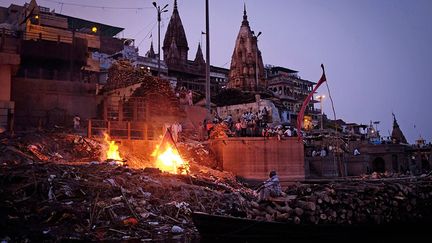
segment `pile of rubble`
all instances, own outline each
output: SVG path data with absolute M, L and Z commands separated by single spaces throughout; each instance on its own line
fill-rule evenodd
M 71 134 L 57 133 L 33 132 L 29 132 L 13 138 L 7 138 L 4 134 L 0 139 L 0 154 L 1 152 L 0 162 L 4 164 L 10 164 L 31 163 L 36 161 L 67 162 L 72 162 L 81 161 L 86 162 L 96 160 L 101 156 L 101 145 L 98 141 L 80 136 Z
M 211 176 L 200 175 L 194 176 L 183 176 L 160 173 L 155 170 L 134 170 L 120 166 L 102 165 L 86 165 L 76 166 L 47 163 L 30 164 L 2 167 L 1 176 L 2 187 L 0 193 L 2 200 L 0 204 L 2 215 L 0 225 L 4 235 L 16 240 L 63 240 L 67 239 L 86 240 L 162 239 L 175 237 L 180 238 L 186 237 L 191 238 L 198 237 L 191 219 L 191 212 L 198 211 L 219 214 L 228 214 L 233 210 L 244 210 L 244 205 L 239 204 L 249 196 L 243 190 L 235 189 L 235 182 L 229 183 L 214 180 Z
M 177 147 L 181 155 L 189 161 L 192 165 L 195 164 L 202 165 L 201 169 L 205 169 L 207 167 L 215 169 L 220 167 L 219 163 L 214 153 L 210 149 L 208 143 L 203 143 L 190 141 L 188 142 L 183 142 L 177 143 Z M 218 171 L 213 171 L 216 172 Z
M 257 193 L 237 181 L 232 174 L 212 169 L 218 161 L 205 144 L 188 142 L 178 143 L 179 152 L 190 162 L 190 173 L 186 175 L 176 175 L 162 172 L 156 168 L 131 168 L 108 163 L 100 160 L 103 143 L 74 134 L 42 133 L 26 134 L 12 138 L 4 136 L 0 138 L 0 234 L 0 238 L 9 241 L 46 241 L 77 240 L 87 241 L 160 240 L 175 240 L 190 241 L 200 238 L 191 218 L 192 212 L 197 211 L 213 214 L 246 217 L 252 219 L 300 224 L 377 224 L 401 222 L 416 222 L 432 218 L 432 175 L 417 177 L 392 177 L 381 179 L 360 178 L 350 181 L 319 184 L 294 184 L 285 189 L 286 195 L 269 202 L 257 203 Z
M 191 219 L 191 213 L 196 210 L 209 213 L 227 215 L 246 210 L 247 201 L 254 199 L 254 192 L 238 183 L 231 174 L 214 170 L 198 164 L 195 160 L 191 160 L 191 173 L 187 175 L 175 175 L 162 172 L 155 168 L 133 169 L 90 160 L 99 153 L 101 144 L 94 140 L 72 135 L 48 134 L 41 133 L 14 138 L 2 138 L 0 145 L 1 156 L 0 183 L 0 238 L 22 241 L 30 240 L 37 241 L 80 240 L 87 241 L 149 239 L 194 239 L 199 237 Z M 202 155 L 195 155 L 195 159 L 206 155 L 205 148 L 196 146 L 190 152 L 201 151 Z M 68 149 L 72 157 L 75 150 L 82 152 L 82 156 L 71 159 L 66 152 Z M 55 160 L 57 155 L 64 158 Z M 34 145 L 33 151 L 27 148 Z M 55 144 L 63 146 L 56 149 Z M 92 153 L 89 158 L 86 151 Z

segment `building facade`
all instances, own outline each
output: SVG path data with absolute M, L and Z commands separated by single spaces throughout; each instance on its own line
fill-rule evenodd
M 0 30 L 2 42 L 2 52 L 7 51 L 9 57 L 13 52 L 14 57 L 6 59 L 1 58 L 1 62 L 10 59 L 7 64 L 9 72 L 2 71 L 2 87 L 7 87 L 1 100 L 6 100 L 9 108 L 13 107 L 14 125 L 21 127 L 30 127 L 52 124 L 63 126 L 70 124 L 74 115 L 78 115 L 84 118 L 96 117 L 97 113 L 98 98 L 96 94 L 98 88 L 101 71 L 101 61 L 94 57 L 94 53 L 103 53 L 107 55 L 112 55 L 124 49 L 124 40 L 114 37 L 124 29 L 57 13 L 39 5 L 33 0 L 28 4 L 21 6 L 12 4 L 8 7 L 0 7 Z
M 188 57 L 189 46 L 178 8 L 177 4 L 177 0 L 175 0 L 172 14 L 164 37 L 163 46 L 163 57 L 168 69 L 168 77 L 175 78 L 177 82 L 177 86 L 203 93 L 205 92 L 205 77 L 206 65 L 200 43 L 198 45 L 194 60 L 189 60 Z M 210 77 L 211 93 L 217 93 L 226 85 L 228 73 L 229 70 L 221 67 L 210 66 Z M 150 49 L 148 53 L 152 53 Z
M 266 65 L 265 70 L 266 77 L 268 81 L 268 90 L 272 92 L 274 96 L 278 98 L 283 105 L 281 113 L 281 118 L 283 122 L 292 123 L 296 122 L 298 112 L 300 111 L 303 101 L 313 89 L 313 87 L 316 83 L 303 79 L 298 75 L 298 71 L 278 66 Z M 314 108 L 315 101 L 313 96 L 305 112 L 305 115 L 310 116 L 313 121 L 317 121 L 321 111 Z

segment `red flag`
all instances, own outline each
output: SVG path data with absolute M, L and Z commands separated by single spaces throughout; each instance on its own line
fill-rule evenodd
M 298 140 L 300 141 L 302 136 L 301 129 L 302 124 L 304 116 L 305 110 L 313 95 L 322 83 L 326 81 L 324 66 L 322 63 L 321 66 L 323 73 L 320 79 L 315 87 L 312 91 L 303 102 L 300 112 L 298 113 L 297 120 L 297 128 Z

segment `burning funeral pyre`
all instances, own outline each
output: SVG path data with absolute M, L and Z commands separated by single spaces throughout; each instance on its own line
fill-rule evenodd
M 175 144 L 169 138 L 162 139 L 157 151 L 158 165 L 168 157 L 174 165 L 159 168 L 170 173 L 163 173 L 157 170 L 135 169 L 103 162 L 93 163 L 99 158 L 120 160 L 133 158 L 132 154 L 122 154 L 122 148 L 108 137 L 104 140 L 94 140 L 75 135 L 41 133 L 26 134 L 12 138 L 0 137 L 0 198 L 0 239 L 13 242 L 22 242 L 29 241 L 38 242 L 70 240 L 93 241 L 151 240 L 172 239 L 188 239 L 197 238 L 198 234 L 191 219 L 191 212 L 198 211 L 219 214 L 223 214 L 233 209 L 243 210 L 242 202 L 251 200 L 252 191 L 239 184 L 231 174 L 213 170 L 195 163 L 190 164 L 178 159 L 179 155 Z M 179 149 L 189 151 L 188 158 L 192 161 L 202 161 L 202 156 L 195 153 L 208 154 L 207 148 L 183 144 Z M 189 175 L 180 175 L 188 171 Z
M 107 146 L 105 150 L 107 151 L 105 153 L 106 157 L 106 161 L 108 162 L 112 162 L 119 165 L 124 165 L 125 159 L 124 161 L 120 155 L 119 148 L 119 147 L 114 140 L 111 140 L 109 135 L 106 133 L 104 133 L 104 141 L 106 145 Z
M 155 167 L 156 167 L 165 172 L 176 174 L 187 174 L 189 171 L 189 164 L 187 161 L 183 160 L 172 137 L 170 130 L 167 130 L 160 143 L 153 152 L 152 155 L 155 159 Z

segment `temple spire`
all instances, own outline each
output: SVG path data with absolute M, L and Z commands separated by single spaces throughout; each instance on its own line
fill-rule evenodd
M 146 56 L 147 57 L 152 58 L 156 58 L 156 55 L 154 51 L 153 45 L 153 41 L 151 41 L 151 45 L 149 51 L 147 51 Z
M 198 43 L 198 46 L 195 59 L 194 62 L 198 64 L 205 64 L 205 62 L 202 51 L 200 43 Z
M 249 25 L 247 18 L 246 4 L 244 2 L 244 7 L 243 18 L 242 25 L 247 25 L 245 26 Z
M 247 18 L 246 5 L 244 4 L 243 20 L 236 41 L 231 60 L 228 85 L 229 88 L 236 88 L 245 91 L 257 91 L 261 89 L 265 89 L 267 85 L 264 75 L 264 67 L 261 54 L 257 45 L 257 36 L 252 32 Z
M 403 133 L 398 124 L 394 113 L 392 113 L 393 117 L 393 128 L 391 136 L 393 141 L 393 142 L 398 143 L 403 143 L 407 144 L 407 141 Z
M 174 0 L 174 9 L 172 14 L 166 31 L 162 48 L 164 53 L 164 60 L 168 61 L 167 60 L 168 56 L 174 56 L 170 54 L 171 49 L 173 40 L 174 41 L 179 57 L 179 61 L 185 63 L 187 62 L 188 52 L 189 49 L 184 28 L 180 16 L 177 6 L 177 0 Z

